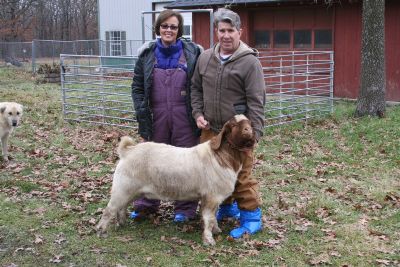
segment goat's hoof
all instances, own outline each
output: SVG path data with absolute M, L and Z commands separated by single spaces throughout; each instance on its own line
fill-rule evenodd
M 125 225 L 126 223 L 126 219 L 118 219 L 117 222 L 117 227 L 121 227 Z
M 107 237 L 107 234 L 106 227 L 103 227 L 105 226 L 99 223 L 95 228 L 96 232 L 97 232 L 97 236 L 101 238 L 102 237 Z
M 97 230 L 97 236 L 100 238 L 106 238 L 108 236 L 107 232 L 99 230 Z
M 215 246 L 216 244 L 215 240 L 211 240 L 209 241 L 203 241 L 203 244 L 206 246 Z
M 215 240 L 212 238 L 203 238 L 203 244 L 206 246 L 215 246 L 216 244 Z
M 214 234 L 218 234 L 222 232 L 222 231 L 218 226 L 214 226 L 212 230 L 213 235 Z

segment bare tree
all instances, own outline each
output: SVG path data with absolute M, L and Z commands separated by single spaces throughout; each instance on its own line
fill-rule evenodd
M 65 40 L 88 39 L 97 39 L 97 0 L 4 0 L 0 0 L 0 41 L 29 41 L 33 39 L 46 39 Z
M 361 83 L 355 115 L 358 116 L 362 116 L 369 115 L 383 117 L 385 110 L 385 35 L 384 33 L 385 29 L 384 24 L 385 0 L 363 0 L 362 21 L 362 48 L 361 55 L 362 59 L 361 66 Z
M 36 4 L 37 0 L 0 0 L 0 40 L 5 41 L 21 41 L 27 39 L 32 38 L 32 27 L 31 23 L 32 19 L 32 15 L 31 8 Z
M 96 0 L 73 0 L 73 11 L 72 15 L 73 19 L 73 25 L 74 29 L 76 29 L 73 33 L 74 39 L 90 39 L 97 38 L 97 4 Z

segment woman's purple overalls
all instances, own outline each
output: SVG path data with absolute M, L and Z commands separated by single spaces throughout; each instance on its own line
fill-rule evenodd
M 153 113 L 153 137 L 152 141 L 162 143 L 173 145 L 179 147 L 191 147 L 198 144 L 198 137 L 195 136 L 189 121 L 185 100 L 186 96 L 186 87 L 187 75 L 185 70 L 180 67 L 171 69 L 165 69 L 157 68 L 157 59 L 153 74 L 153 85 L 151 95 L 151 105 Z M 198 201 L 174 201 L 175 214 L 184 214 L 188 219 L 195 218 Z M 134 202 L 136 212 L 144 211 L 151 213 L 156 212 L 160 204 L 160 200 L 152 200 L 145 198 L 140 198 Z M 179 66 L 186 66 L 186 60 L 182 51 L 179 61 Z

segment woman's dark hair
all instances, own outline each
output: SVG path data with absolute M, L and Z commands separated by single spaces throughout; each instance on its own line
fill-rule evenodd
M 155 23 L 155 33 L 158 35 L 160 35 L 160 25 L 166 20 L 171 17 L 175 16 L 178 20 L 179 23 L 178 28 L 177 38 L 180 38 L 183 34 L 183 18 L 181 14 L 179 12 L 171 10 L 163 10 L 158 16 Z

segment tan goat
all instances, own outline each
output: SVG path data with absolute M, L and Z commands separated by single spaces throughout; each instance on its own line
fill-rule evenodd
M 224 125 L 220 133 L 209 141 L 190 148 L 182 148 L 159 143 L 147 142 L 135 145 L 130 137 L 123 137 L 118 148 L 120 159 L 115 170 L 111 192 L 111 198 L 103 213 L 102 217 L 96 228 L 99 235 L 105 233 L 111 219 L 116 218 L 120 226 L 126 221 L 126 208 L 129 203 L 143 194 L 146 198 L 165 200 L 201 200 L 201 212 L 204 225 L 203 240 L 204 245 L 214 245 L 215 241 L 212 234 L 220 232 L 215 215 L 218 207 L 221 202 L 231 195 L 234 189 L 238 174 L 241 169 L 245 153 L 251 153 L 255 143 L 255 136 L 249 120 L 243 115 L 236 115 Z

